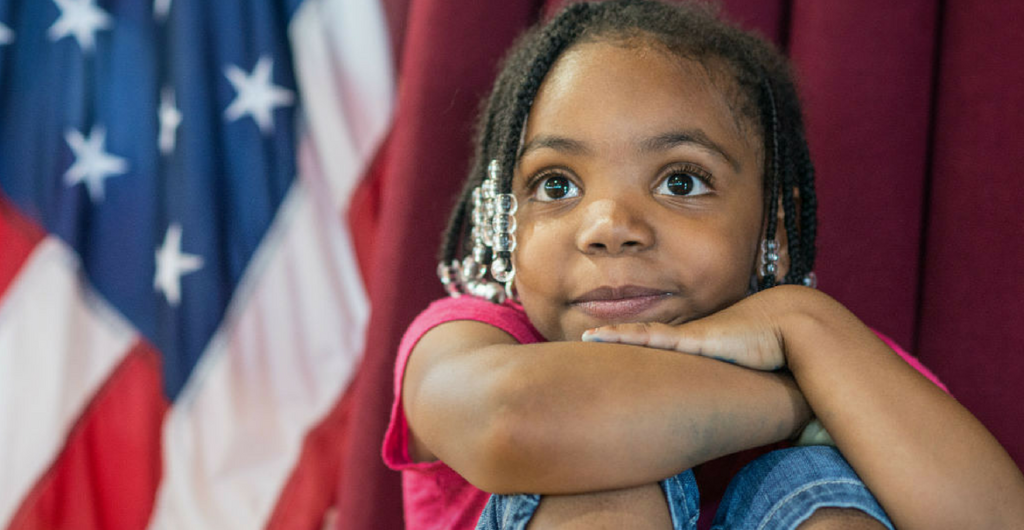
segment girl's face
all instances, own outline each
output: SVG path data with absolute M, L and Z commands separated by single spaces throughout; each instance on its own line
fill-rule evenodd
M 513 189 L 519 201 L 515 285 L 525 310 L 539 331 L 550 340 L 579 340 L 584 330 L 606 324 L 643 321 L 676 324 L 710 314 L 744 297 L 755 265 L 762 224 L 762 183 L 759 138 L 731 112 L 728 92 L 736 93 L 732 81 L 722 74 L 713 79 L 701 64 L 674 56 L 658 48 L 594 42 L 578 45 L 560 56 L 538 92 L 526 127 L 523 146 L 513 178 Z

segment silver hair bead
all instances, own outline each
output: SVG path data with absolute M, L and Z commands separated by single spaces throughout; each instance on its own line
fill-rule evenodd
M 502 257 L 493 261 L 491 265 L 491 275 L 499 282 L 504 283 L 509 282 L 513 279 L 515 272 L 509 261 L 506 258 Z
M 473 282 L 467 286 L 467 291 L 473 295 L 499 304 L 504 302 L 506 298 L 506 292 L 500 284 L 492 282 Z
M 443 261 L 438 264 L 437 270 L 437 274 L 448 296 L 457 297 L 461 295 L 460 284 L 459 280 L 461 275 L 461 271 L 458 262 L 445 263 Z
M 516 235 L 505 232 L 493 234 L 492 248 L 497 252 L 513 252 L 517 246 Z
M 487 250 L 485 246 L 481 245 L 476 245 L 473 249 L 472 258 L 478 263 L 485 263 L 487 258 Z
M 497 214 L 501 214 L 514 215 L 517 211 L 518 207 L 518 203 L 514 194 L 507 193 L 497 195 L 495 201 Z
M 762 277 L 776 274 L 778 270 L 777 262 L 781 259 L 778 252 L 780 245 L 776 239 L 770 240 L 762 240 L 761 245 L 760 272 Z
M 478 281 L 486 276 L 487 266 L 477 261 L 472 257 L 468 257 L 463 260 L 461 269 L 463 281 L 468 283 L 470 281 Z
M 517 218 L 510 214 L 499 214 L 494 217 L 492 224 L 495 233 L 514 233 L 517 228 Z

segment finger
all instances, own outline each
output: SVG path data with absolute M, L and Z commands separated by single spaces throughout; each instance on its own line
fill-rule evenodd
M 694 347 L 694 342 L 690 340 L 676 327 L 658 323 L 628 323 L 600 327 L 588 330 L 583 335 L 582 340 L 592 342 L 610 342 L 636 345 L 668 350 L 683 351 L 684 346 Z M 686 351 L 690 353 L 698 353 L 695 351 Z
M 604 326 L 585 331 L 581 340 L 592 342 L 603 342 L 629 344 L 673 351 L 706 357 L 722 362 L 741 365 L 759 369 L 765 369 L 760 363 L 740 358 L 745 351 L 738 353 L 731 350 L 743 345 L 739 344 L 731 348 L 729 342 L 709 335 L 699 323 L 693 322 L 682 326 L 674 326 L 658 323 L 632 323 Z

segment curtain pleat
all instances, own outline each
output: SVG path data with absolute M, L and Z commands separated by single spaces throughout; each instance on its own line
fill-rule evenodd
M 926 181 L 937 13 L 935 0 L 911 0 L 886 4 L 884 10 L 867 1 L 825 2 L 805 0 L 795 2 L 791 14 L 789 51 L 796 68 L 805 105 L 808 138 L 816 168 L 819 204 L 818 271 L 821 288 L 842 302 L 866 322 L 910 348 L 916 317 L 923 203 Z
M 945 379 L 954 395 L 990 429 L 1021 466 L 1024 462 L 1024 386 L 1024 247 L 1024 60 L 1024 34 L 1020 30 L 1024 14 L 1024 3 L 1013 0 L 968 1 L 949 0 L 945 3 L 934 122 L 935 126 L 927 218 L 918 347 L 921 358 Z

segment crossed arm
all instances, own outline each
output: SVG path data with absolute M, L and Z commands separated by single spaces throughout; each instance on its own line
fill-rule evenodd
M 846 456 L 900 528 L 993 528 L 1024 527 L 1024 478 L 996 441 L 967 411 L 908 366 L 837 302 L 810 289 L 779 287 L 753 296 L 709 317 L 678 326 L 626 325 L 602 328 L 589 336 L 619 343 L 568 342 L 520 345 L 498 329 L 476 322 L 449 322 L 427 333 L 414 348 L 403 383 L 403 402 L 412 433 L 411 452 L 418 461 L 441 459 L 479 488 L 500 493 L 525 492 L 555 494 L 600 491 L 651 483 L 718 456 L 788 438 L 809 419 L 812 407 Z M 787 363 L 793 375 L 764 371 Z M 748 368 L 703 357 L 728 359 Z
M 558 494 L 608 490 L 655 482 L 715 457 L 785 439 L 810 418 L 810 412 L 791 376 L 759 372 L 703 358 L 630 345 L 560 342 L 520 345 L 504 332 L 479 322 L 459 321 L 442 325 L 427 333 L 416 346 L 406 370 L 402 400 L 412 432 L 411 455 L 422 462 L 439 458 L 479 488 L 489 492 Z

